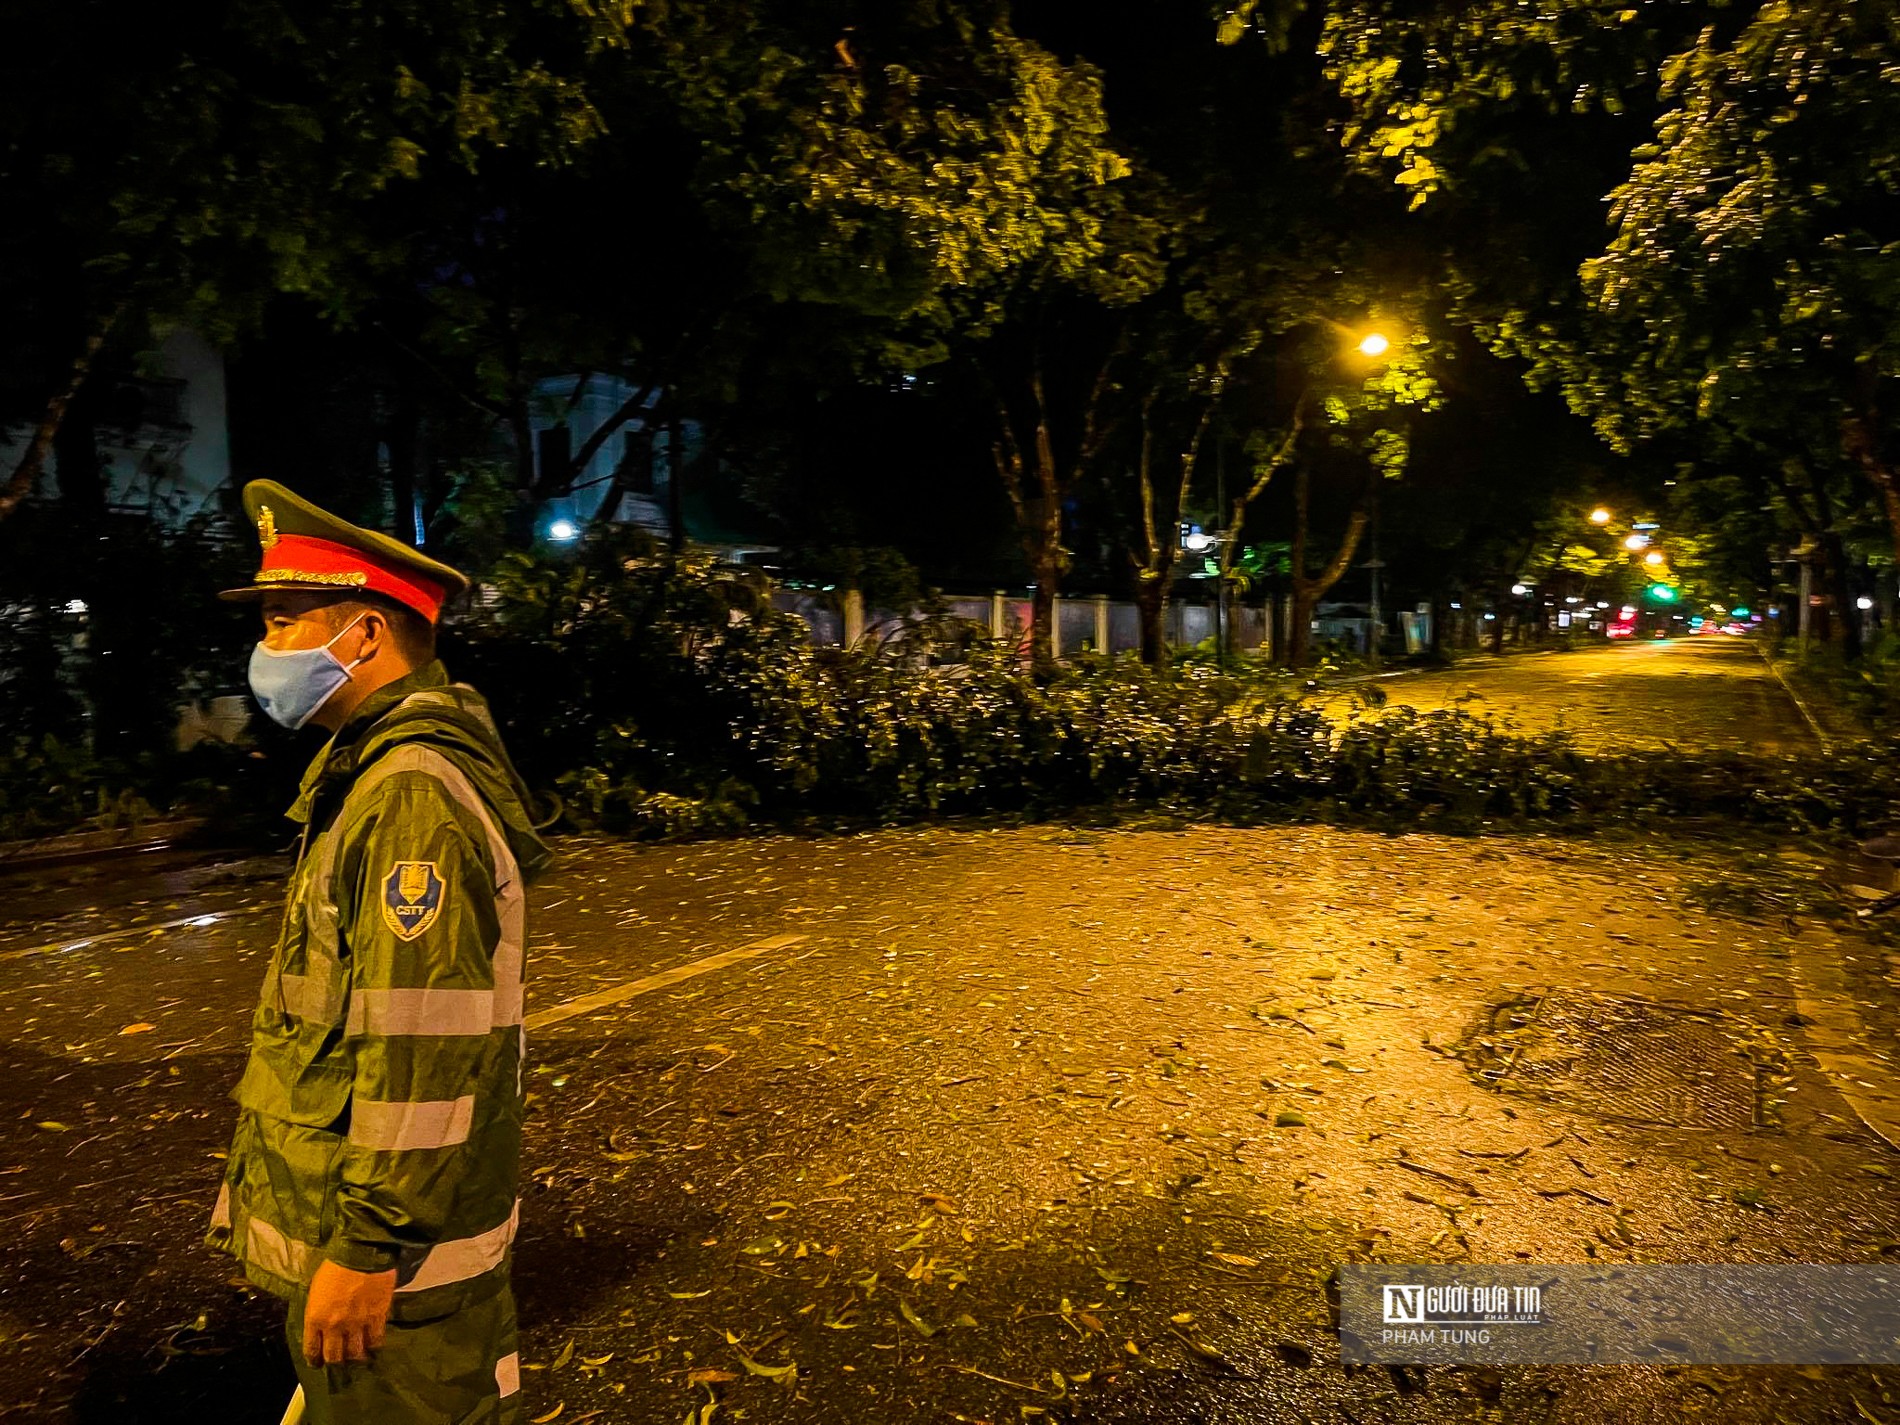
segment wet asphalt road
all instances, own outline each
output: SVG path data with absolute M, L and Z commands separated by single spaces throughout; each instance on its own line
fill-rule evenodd
M 532 1417 L 571 1421 L 1380 1421 L 1895 1420 L 1900 1373 L 1888 1368 L 1352 1368 L 1340 1366 L 1324 1282 L 1343 1261 L 1900 1261 L 1900 1159 L 1855 1108 L 1892 1087 L 1891 1037 L 1868 1035 L 1851 1080 L 1804 1037 L 1816 993 L 1848 1023 L 1885 1024 L 1899 962 L 1885 945 L 1830 927 L 1773 877 L 1775 848 L 1597 839 L 1393 837 L 1329 828 L 1235 829 L 1157 824 L 1111 828 L 973 826 L 641 848 L 573 839 L 534 902 L 532 1013 L 770 939 L 773 947 L 537 1030 L 518 1271 Z M 272 1305 L 229 1284 L 230 1266 L 197 1246 L 228 1128 L 246 1015 L 269 947 L 281 861 L 90 867 L 0 888 L 0 1012 L 11 1027 L 0 1086 L 0 1419 L 274 1422 L 289 1391 Z M 1485 1084 L 1505 1016 L 1530 1004 L 1637 1007 L 1711 1049 L 1699 1060 L 1610 1047 L 1636 1074 Z M 1834 974 L 1818 991 L 1802 969 L 1820 954 Z
M 1447 672 L 1395 677 L 1381 683 L 1392 704 L 1434 709 L 1457 705 L 1528 731 L 1568 730 L 1585 749 L 1658 748 L 1808 752 L 1816 749 L 1815 737 L 1800 709 L 1777 681 L 1752 639 L 1716 636 L 1621 642 L 1577 651 L 1474 658 Z

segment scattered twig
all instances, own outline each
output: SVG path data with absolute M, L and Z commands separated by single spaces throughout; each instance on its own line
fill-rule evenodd
M 715 1186 L 722 1187 L 747 1168 L 766 1159 L 786 1156 L 781 1152 L 775 1151 L 767 1151 L 743 1162 L 724 1178 L 719 1181 Z
M 1405 1170 L 1441 1181 L 1475 1197 L 1482 1195 L 1479 1189 L 1467 1180 L 1405 1159 L 1397 1159 L 1395 1165 Z
M 1566 1195 L 1577 1195 L 1597 1205 L 1609 1207 L 1615 1205 L 1612 1201 L 1585 1188 L 1573 1186 L 1555 1190 L 1535 1189 L 1538 1195 L 1547 1199 L 1552 1199 Z
M 946 1362 L 944 1369 L 981 1378 L 1016 1389 L 1037 1395 L 1043 1395 L 1047 1392 L 1041 1387 L 1004 1378 L 973 1368 Z

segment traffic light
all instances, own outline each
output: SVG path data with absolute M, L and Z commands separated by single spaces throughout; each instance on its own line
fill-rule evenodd
M 1653 584 L 1647 590 L 1648 596 L 1655 601 L 1661 603 L 1673 603 L 1677 598 L 1677 592 L 1673 587 L 1663 584 Z

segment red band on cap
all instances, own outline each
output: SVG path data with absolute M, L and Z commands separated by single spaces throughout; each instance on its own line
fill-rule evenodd
M 366 551 L 313 537 L 281 534 L 263 555 L 263 565 L 254 582 L 259 584 L 300 583 L 374 592 L 390 598 L 435 622 L 447 592 L 441 585 L 415 571 L 379 560 Z

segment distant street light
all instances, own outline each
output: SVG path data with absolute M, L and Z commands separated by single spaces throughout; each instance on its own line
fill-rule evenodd
M 1863 611 L 1871 610 L 1874 606 L 1874 601 L 1871 597 L 1861 596 L 1856 601 L 1857 608 Z
M 1664 557 L 1661 551 L 1651 551 L 1645 555 L 1644 563 L 1651 566 L 1660 566 L 1664 561 Z
M 1607 508 L 1599 507 L 1590 513 L 1589 518 L 1592 523 L 1599 526 L 1607 525 L 1612 520 L 1612 514 Z
M 1516 596 L 1522 596 L 1527 595 L 1530 591 L 1529 586 L 1522 583 L 1516 583 L 1511 588 L 1511 593 Z
M 1649 535 L 1634 533 L 1625 538 L 1623 545 L 1625 549 L 1633 552 L 1646 548 L 1650 542 Z
M 548 528 L 549 537 L 558 542 L 570 542 L 579 537 L 579 528 L 572 520 L 561 518 L 553 521 Z
M 1358 344 L 1357 349 L 1361 354 L 1375 358 L 1383 355 L 1388 351 L 1390 343 L 1387 337 L 1381 333 L 1375 331 L 1366 335 Z

